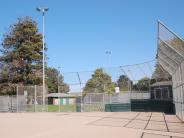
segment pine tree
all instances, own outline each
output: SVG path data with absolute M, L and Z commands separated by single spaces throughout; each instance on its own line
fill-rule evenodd
M 23 18 L 19 18 L 17 22 L 15 24 L 11 25 L 8 32 L 4 34 L 4 38 L 2 44 L 1 52 L 2 56 L 0 58 L 1 66 L 5 67 L 3 68 L 5 69 L 2 68 L 0 72 L 0 91 L 3 91 L 3 93 L 6 93 L 14 91 L 13 87 L 17 84 L 22 85 L 37 85 L 42 83 L 42 77 L 41 79 L 42 69 L 42 57 L 43 53 L 42 48 L 42 34 L 38 32 L 37 23 L 29 17 L 25 17 Z M 3 78 L 5 77 L 6 79 Z

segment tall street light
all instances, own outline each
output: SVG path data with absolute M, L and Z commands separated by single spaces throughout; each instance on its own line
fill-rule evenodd
M 60 91 L 59 92 L 60 81 L 60 71 L 61 67 L 58 67 L 58 81 L 57 79 L 58 83 L 58 94 Z
M 46 7 L 39 7 L 37 8 L 36 9 L 36 10 L 42 13 L 42 28 L 43 26 L 42 30 L 42 34 L 43 38 L 42 37 L 43 48 L 42 46 L 43 54 L 43 60 L 42 58 L 43 66 L 43 77 L 42 75 L 43 79 L 43 106 L 45 109 L 45 13 L 50 9 Z
M 60 111 L 60 71 L 61 67 L 58 67 L 58 100 L 59 104 L 58 102 L 59 109 L 59 113 Z

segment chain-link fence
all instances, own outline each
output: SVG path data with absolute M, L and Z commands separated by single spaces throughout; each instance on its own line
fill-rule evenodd
M 184 121 L 184 71 L 184 40 L 177 35 L 173 32 L 161 22 L 158 22 L 158 54 L 157 52 L 158 57 L 158 61 L 161 66 L 172 75 L 173 89 L 173 101 L 175 105 L 176 113 L 176 114 L 180 119 Z
M 82 111 L 88 112 L 93 111 L 108 111 L 110 110 L 106 108 L 110 105 L 114 105 L 115 106 L 122 105 L 120 106 L 125 108 L 121 109 L 117 109 L 117 111 L 131 111 L 131 100 L 134 99 L 150 99 L 150 93 L 148 91 L 144 92 L 134 91 L 125 91 L 121 93 L 108 94 L 104 93 L 90 93 L 86 94 L 83 98 L 82 109 Z
M 46 88 L 43 94 L 43 88 L 42 86 L 38 86 L 34 85 L 36 86 L 17 86 L 17 97 L 16 101 L 17 99 L 17 104 L 16 111 L 19 112 L 24 112 L 22 111 L 31 112 L 36 112 L 47 111 L 48 99 L 46 96 L 47 94 L 47 90 Z
M 94 111 L 106 111 L 106 104 L 117 104 L 115 105 L 122 104 L 127 105 L 127 111 L 131 109 L 130 104 L 131 99 L 150 99 L 150 85 L 151 79 L 155 66 L 155 60 L 150 61 L 139 64 L 124 66 L 119 67 L 103 68 L 96 69 L 95 71 L 90 71 L 72 72 L 62 73 L 64 80 L 69 86 L 69 95 L 77 95 L 81 97 L 77 102 L 77 108 L 81 111 L 87 112 Z
M 109 94 L 105 93 L 89 93 L 84 95 L 76 94 L 66 94 L 62 93 L 58 94 L 54 93 L 48 94 L 45 95 L 45 100 L 43 100 L 42 90 L 42 86 L 18 86 L 17 89 L 17 95 L 9 96 L 0 96 L 0 112 L 97 112 L 108 111 L 107 106 L 112 104 L 116 105 L 120 104 L 122 105 L 126 105 L 125 111 L 130 111 L 131 109 L 131 99 L 148 99 L 150 98 L 150 94 L 149 92 L 145 92 L 133 91 L 132 92 L 128 91 L 120 93 Z
M 11 100 L 11 97 L 10 96 L 0 96 L 0 110 L 1 112 L 8 112 L 10 110 L 10 108 L 13 108 L 14 103 L 13 104 L 10 103 L 11 101 L 14 101 L 14 100 Z M 15 107 L 17 107 L 15 106 Z M 12 106 L 11 105 L 12 105 Z
M 0 112 L 17 112 L 18 106 L 20 106 L 20 110 L 24 111 L 23 110 L 25 109 L 24 104 L 25 106 L 24 102 L 24 98 L 22 98 L 22 96 L 19 97 L 15 95 L 9 95 L 5 96 L 0 96 Z
M 62 73 L 63 79 L 64 84 L 58 82 L 58 83 L 54 85 L 58 85 L 58 89 L 55 91 L 51 91 L 47 88 L 43 94 L 42 86 L 17 86 L 16 95 L 12 99 L 12 103 L 10 100 L 10 96 L 0 98 L 0 101 L 2 108 L 0 108 L 3 111 L 30 112 L 40 112 L 44 111 L 53 112 L 78 112 L 109 111 L 110 106 L 117 106 L 119 105 L 124 106 L 125 111 L 131 111 L 131 106 L 130 104 L 132 99 L 150 99 L 150 86 L 151 78 L 154 70 L 155 62 L 154 60 L 139 64 L 117 67 L 96 69 L 95 71 L 91 71 L 73 72 Z

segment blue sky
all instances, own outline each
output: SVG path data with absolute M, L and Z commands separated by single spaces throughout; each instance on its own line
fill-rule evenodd
M 49 58 L 48 62 L 50 66 L 56 67 L 60 66 L 63 72 L 93 70 L 98 67 L 117 66 L 142 62 L 154 59 L 156 54 L 157 42 L 156 38 L 157 30 L 157 20 L 159 19 L 181 36 L 184 36 L 184 18 L 183 16 L 184 10 L 183 6 L 184 2 L 183 0 L 111 0 L 28 0 L 0 0 L 0 41 L 2 42 L 3 37 L 2 36 L 7 30 L 10 24 L 15 23 L 18 17 L 26 16 L 30 16 L 37 21 L 41 33 L 42 30 L 41 25 L 41 15 L 34 9 L 39 6 L 48 6 L 50 9 L 46 16 L 46 41 L 48 48 L 47 54 Z M 108 62 L 108 58 L 104 51 L 108 50 L 112 51 L 110 62 Z

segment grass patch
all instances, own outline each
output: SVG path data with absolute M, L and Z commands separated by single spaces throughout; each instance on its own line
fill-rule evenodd
M 46 105 L 45 108 L 45 110 L 42 105 L 27 105 L 27 107 L 26 111 L 29 112 L 40 112 L 44 111 L 53 112 L 59 112 L 59 106 L 57 105 Z M 60 112 L 76 112 L 76 105 L 60 105 Z

